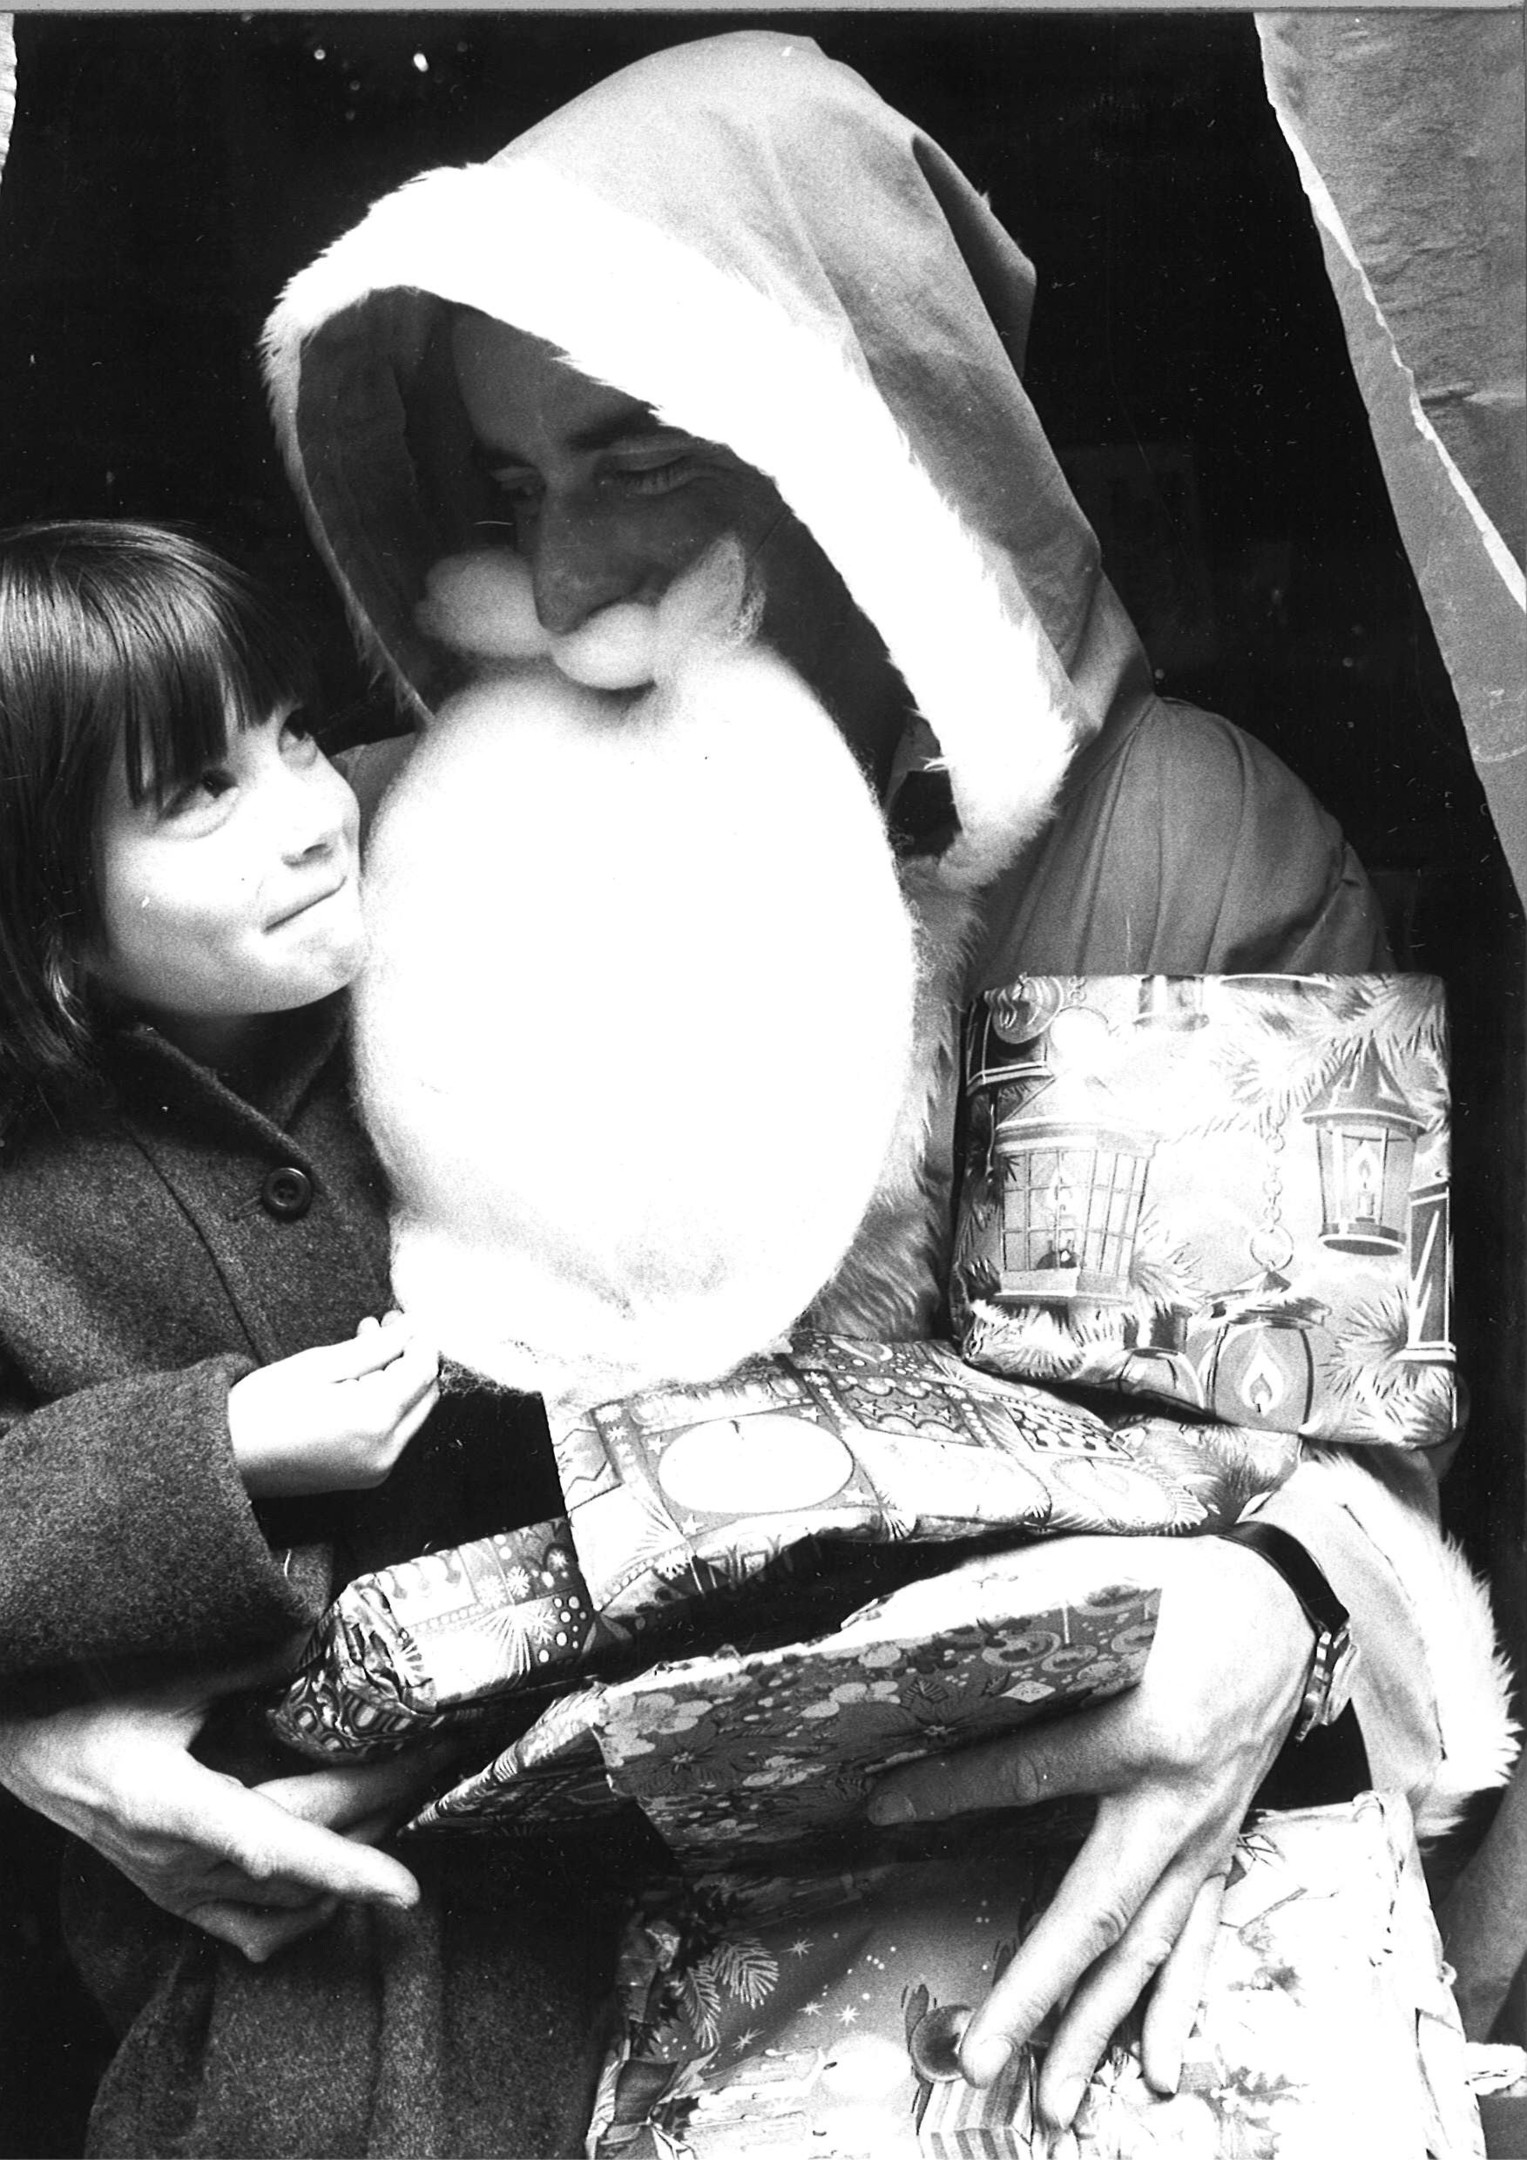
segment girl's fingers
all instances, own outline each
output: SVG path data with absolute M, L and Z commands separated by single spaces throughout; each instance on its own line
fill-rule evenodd
M 375 1396 L 380 1413 L 389 1423 L 400 1419 L 438 1388 L 439 1358 L 432 1346 L 410 1337 L 387 1363 L 359 1377 L 362 1385 Z
M 438 1355 L 433 1346 L 408 1331 L 406 1323 L 389 1325 L 374 1322 L 349 1340 L 303 1354 L 315 1361 L 328 1381 L 358 1381 L 381 1375 L 399 1380 L 408 1388 L 419 1389 L 438 1373 Z
M 430 1415 L 438 1402 L 440 1392 L 438 1384 L 431 1383 L 408 1410 L 402 1415 L 394 1429 L 394 1439 L 400 1449 L 408 1443 Z
M 395 1336 L 385 1332 L 374 1322 L 369 1328 L 363 1325 L 354 1336 L 339 1343 L 320 1346 L 284 1361 L 287 1365 L 304 1367 L 316 1379 L 331 1383 L 360 1379 L 382 1369 L 400 1354 L 401 1346 Z

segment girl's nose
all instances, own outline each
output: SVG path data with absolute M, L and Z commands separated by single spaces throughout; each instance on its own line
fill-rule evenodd
M 340 775 L 325 763 L 293 777 L 293 791 L 287 805 L 283 850 L 284 860 L 294 865 L 305 860 L 322 858 L 339 848 L 346 830 L 346 811 L 350 793 Z
M 544 630 L 559 637 L 579 628 L 589 617 L 618 602 L 636 598 L 655 598 L 666 582 L 657 565 L 647 562 L 599 523 L 547 503 L 523 544 L 529 562 L 536 615 Z

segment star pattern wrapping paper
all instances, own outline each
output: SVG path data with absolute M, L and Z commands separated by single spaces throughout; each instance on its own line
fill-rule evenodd
M 1482 2160 L 1483 2143 L 1465 2072 L 1464 2042 L 1403 1806 L 1367 1794 L 1349 1805 L 1254 1818 L 1237 1847 L 1211 1958 L 1207 1997 L 1188 2045 L 1178 2094 L 1160 2097 L 1143 2080 L 1137 2019 L 1121 2027 L 1088 2084 L 1069 2137 L 1052 2143 L 1035 2121 L 1035 2083 L 1046 2027 L 992 2086 L 976 2091 L 957 2074 L 957 2035 L 1054 1894 L 1068 1854 L 1030 1850 L 1004 1829 L 968 1826 L 956 1849 L 925 1862 L 768 1878 L 731 1874 L 653 1886 L 628 1927 L 617 1976 L 620 2023 L 595 2104 L 587 2148 L 592 2160 L 970 2160 Z
M 596 1767 L 613 1802 L 634 1803 L 684 1864 L 729 1864 L 738 1853 L 778 1853 L 866 1837 L 865 1805 L 873 1778 L 893 1765 L 1018 1730 L 1040 1715 L 1106 1698 L 1136 1683 L 1145 1666 L 1159 1607 L 1159 1590 L 1130 1572 L 1126 1556 L 1092 1549 L 1086 1562 L 1058 1542 L 983 1558 L 896 1591 L 821 1638 L 745 1655 L 733 1653 L 674 1662 L 561 1700 L 491 1764 L 425 1809 L 415 1828 L 546 1821 L 549 1780 L 568 1777 L 578 1816 L 601 1806 Z

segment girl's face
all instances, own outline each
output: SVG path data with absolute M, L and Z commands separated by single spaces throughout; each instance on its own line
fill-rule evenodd
M 223 757 L 160 804 L 152 797 L 133 803 L 119 756 L 103 810 L 99 842 L 104 941 L 91 963 L 95 979 L 189 1043 L 200 1023 L 231 1023 L 312 1003 L 348 984 L 360 966 L 364 949 L 359 897 L 356 800 L 349 786 L 286 708 L 257 725 L 231 729 Z

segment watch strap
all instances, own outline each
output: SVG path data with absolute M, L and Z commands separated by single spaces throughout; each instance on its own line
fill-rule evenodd
M 1348 1706 L 1359 1653 L 1351 1637 L 1350 1616 L 1313 1556 L 1300 1541 L 1280 1526 L 1248 1518 L 1219 1535 L 1256 1552 L 1277 1572 L 1294 1594 L 1316 1634 L 1314 1652 L 1292 1738 L 1300 1741 L 1314 1728 L 1332 1724 Z

